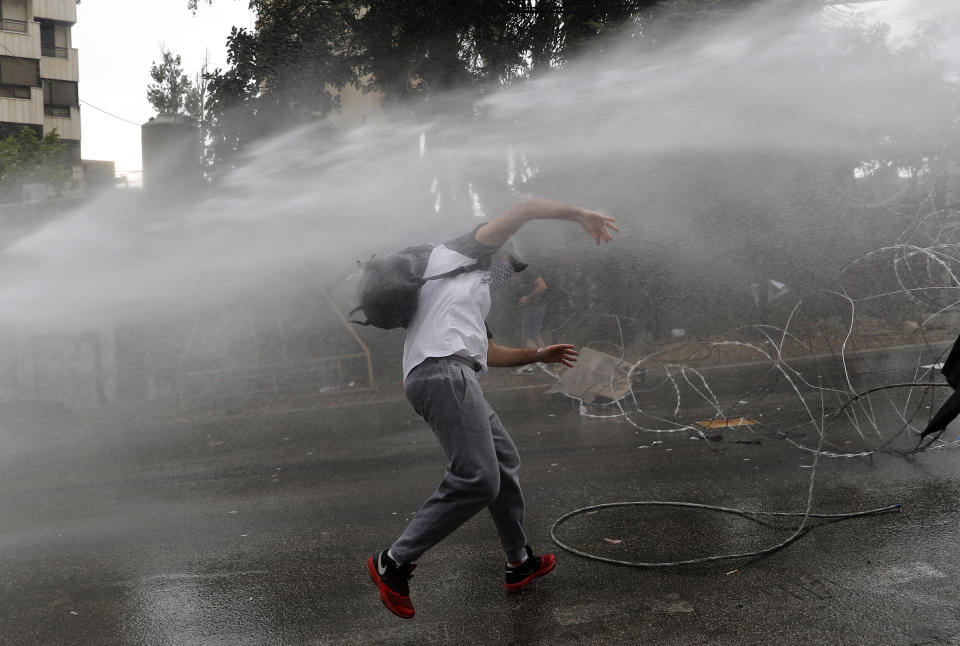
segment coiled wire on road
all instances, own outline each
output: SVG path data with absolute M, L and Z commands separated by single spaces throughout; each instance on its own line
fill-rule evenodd
M 550 531 L 551 538 L 557 546 L 569 552 L 585 558 L 620 565 L 642 568 L 662 568 L 702 564 L 726 560 L 744 559 L 769 554 L 785 547 L 796 540 L 813 527 L 807 525 L 807 520 L 813 518 L 834 521 L 901 511 L 901 504 L 896 504 L 878 508 L 854 512 L 831 514 L 817 514 L 806 512 L 776 512 L 750 511 L 719 506 L 687 502 L 665 501 L 630 501 L 598 504 L 585 507 L 572 511 L 558 518 L 553 524 Z M 767 517 L 804 517 L 803 522 L 792 535 L 780 543 L 764 549 L 746 552 L 710 556 L 674 561 L 656 562 L 629 561 L 611 558 L 589 553 L 570 546 L 557 538 L 557 528 L 566 521 L 575 516 L 605 509 L 630 506 L 649 506 L 689 508 L 733 514 L 749 518 L 762 516 Z
M 636 501 L 605 503 L 584 507 L 567 513 L 556 520 L 551 527 L 550 537 L 557 546 L 569 552 L 588 559 L 639 568 L 662 568 L 704 564 L 727 560 L 754 558 L 766 555 L 781 549 L 792 543 L 813 527 L 808 526 L 809 519 L 816 518 L 832 521 L 897 512 L 902 508 L 900 504 L 853 512 L 829 514 L 816 514 L 812 512 L 813 497 L 819 459 L 823 447 L 825 411 L 820 419 L 818 445 L 814 452 L 806 495 L 805 512 L 774 512 L 752 511 L 699 503 L 670 501 Z M 566 544 L 557 537 L 557 528 L 567 520 L 578 515 L 603 509 L 629 506 L 649 506 L 689 508 L 733 514 L 749 518 L 756 517 L 803 517 L 800 525 L 788 538 L 770 547 L 752 551 L 708 556 L 674 561 L 652 562 L 620 560 L 589 553 Z M 823 393 L 821 388 L 821 412 Z

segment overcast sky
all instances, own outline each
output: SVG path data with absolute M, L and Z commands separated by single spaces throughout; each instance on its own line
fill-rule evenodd
M 184 71 L 192 78 L 202 68 L 205 52 L 209 53 L 211 68 L 226 66 L 226 39 L 233 25 L 252 28 L 253 19 L 246 0 L 216 0 L 211 7 L 202 2 L 195 17 L 186 8 L 187 0 L 85 0 L 77 6 L 78 22 L 73 28 L 73 46 L 79 50 L 80 72 L 79 93 L 81 101 L 82 125 L 81 153 L 84 159 L 114 160 L 118 171 L 141 169 L 140 126 L 155 114 L 146 98 L 150 66 L 159 59 L 162 45 L 182 57 Z
M 79 93 L 82 104 L 82 156 L 86 159 L 114 160 L 118 171 L 141 169 L 140 126 L 154 114 L 146 98 L 146 87 L 150 83 L 149 70 L 153 62 L 159 60 L 162 46 L 182 56 L 184 70 L 192 77 L 201 69 L 205 54 L 209 55 L 211 68 L 226 66 L 225 40 L 233 25 L 253 28 L 253 17 L 248 8 L 248 0 L 215 0 L 211 7 L 202 2 L 195 17 L 186 8 L 186 0 L 84 0 L 78 7 L 78 21 L 73 30 L 73 46 L 79 49 L 80 69 Z M 945 27 L 944 54 L 954 62 L 954 70 L 960 69 L 960 0 L 878 0 L 854 6 L 870 20 L 882 20 L 894 25 L 894 38 L 901 40 L 908 36 L 919 20 L 938 19 Z

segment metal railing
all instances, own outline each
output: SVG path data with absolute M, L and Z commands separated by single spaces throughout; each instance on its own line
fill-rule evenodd
M 69 48 L 65 47 L 57 47 L 43 46 L 41 49 L 41 53 L 43 57 L 65 58 L 63 59 L 69 58 Z
M 71 118 L 71 110 L 69 106 L 45 105 L 44 108 L 44 115 L 48 117 L 65 118 Z
M 12 31 L 22 33 L 27 33 L 28 29 L 28 23 L 25 21 L 9 19 L 0 19 L 0 30 L 7 31 Z

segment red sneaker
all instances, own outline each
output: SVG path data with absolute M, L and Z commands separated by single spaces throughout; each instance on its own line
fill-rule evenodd
M 367 566 L 371 578 L 378 588 L 381 600 L 388 610 L 398 616 L 405 619 L 413 618 L 415 613 L 409 595 L 409 580 L 416 565 L 410 564 L 399 566 L 388 556 L 386 551 L 382 551 L 375 556 L 368 557 Z
M 534 579 L 546 575 L 555 567 L 556 561 L 554 554 L 548 553 L 541 556 L 534 556 L 530 547 L 526 546 L 528 557 L 521 565 L 514 567 L 507 563 L 505 573 L 505 587 L 508 592 L 517 592 L 529 585 Z

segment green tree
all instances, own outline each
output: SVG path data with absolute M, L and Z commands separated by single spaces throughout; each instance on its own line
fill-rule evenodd
M 595 3 L 576 0 L 441 0 L 249 0 L 249 8 L 258 16 L 254 30 L 234 29 L 228 39 L 228 68 L 209 73 L 208 124 L 215 162 L 226 163 L 248 142 L 281 127 L 323 118 L 339 106 L 337 90 L 347 85 L 382 93 L 387 104 L 429 110 L 430 98 L 451 90 L 469 89 L 483 94 L 561 66 L 581 52 L 601 45 L 608 36 L 627 33 L 652 44 L 665 42 L 664 27 L 648 36 L 650 24 L 667 25 L 670 30 L 682 30 L 704 14 L 716 19 L 761 0 L 603 0 Z M 195 12 L 201 0 L 188 0 L 187 6 Z
M 357 68 L 366 86 L 384 92 L 388 100 L 426 99 L 439 92 L 470 87 L 485 91 L 526 79 L 533 75 L 562 65 L 581 48 L 614 32 L 639 29 L 638 17 L 644 9 L 660 4 L 663 0 L 607 0 L 592 3 L 569 0 L 465 0 L 454 3 L 437 0 L 429 0 L 413 3 L 402 0 L 370 0 L 355 27 Z
M 228 162 L 248 141 L 282 127 L 322 118 L 339 107 L 337 91 L 348 84 L 382 92 L 389 103 L 422 106 L 432 96 L 452 89 L 475 88 L 484 91 L 528 77 L 534 71 L 562 65 L 566 31 L 576 25 L 584 35 L 590 28 L 595 36 L 628 19 L 634 12 L 658 0 L 606 0 L 599 9 L 584 13 L 583 3 L 554 0 L 464 0 L 459 2 L 388 0 L 250 0 L 249 7 L 258 15 L 255 30 L 234 29 L 228 39 L 228 68 L 209 73 L 208 119 L 214 160 Z M 187 5 L 196 11 L 198 1 L 192 0 Z
M 70 176 L 64 157 L 64 146 L 56 129 L 52 130 L 41 138 L 33 128 L 24 127 L 19 133 L 0 140 L 0 191 L 9 195 L 17 195 L 26 183 L 46 183 L 58 191 L 63 188 Z
M 206 104 L 204 127 L 208 134 L 208 148 L 206 158 L 211 166 L 230 166 L 245 144 L 262 136 L 267 129 L 264 120 L 260 119 L 259 103 L 261 99 L 260 85 L 255 67 L 255 44 L 251 33 L 234 27 L 228 41 L 228 70 L 215 69 L 208 77 L 208 98 Z
M 354 27 L 361 3 L 354 0 L 337 0 L 321 3 L 304 0 L 284 0 L 276 2 L 261 1 L 250 3 L 259 15 L 255 31 L 233 28 L 227 43 L 228 68 L 206 75 L 208 82 L 205 123 L 208 129 L 212 163 L 229 165 L 246 143 L 282 128 L 322 118 L 338 107 L 339 101 L 336 91 L 357 79 L 354 58 Z
M 190 81 L 187 75 L 183 72 L 181 56 L 175 55 L 165 48 L 161 48 L 161 61 L 152 63 L 150 75 L 154 82 L 147 86 L 147 99 L 159 114 L 182 114 L 199 121 L 202 117 L 204 87 L 201 76 L 196 83 Z

